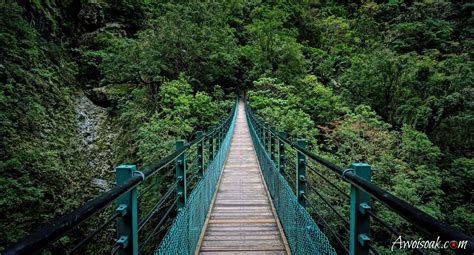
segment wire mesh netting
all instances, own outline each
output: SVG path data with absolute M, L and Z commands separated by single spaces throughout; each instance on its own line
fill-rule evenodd
M 236 113 L 237 109 L 235 108 L 231 123 L 220 148 L 213 160 L 207 167 L 204 173 L 203 179 L 197 183 L 189 197 L 185 206 L 179 212 L 173 224 L 154 254 L 193 254 L 195 250 L 200 237 L 201 232 L 203 228 L 220 173 L 224 165 L 228 153 L 236 119 Z
M 247 114 L 251 135 L 262 172 L 267 186 L 272 198 L 276 211 L 292 253 L 295 254 L 336 254 L 336 252 L 324 234 L 319 228 L 307 211 L 298 203 L 297 199 L 288 183 L 282 175 L 278 172 L 277 168 L 266 151 L 256 132 L 251 118 Z

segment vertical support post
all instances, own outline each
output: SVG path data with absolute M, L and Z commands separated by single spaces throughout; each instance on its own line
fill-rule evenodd
M 125 255 L 138 255 L 138 218 L 137 195 L 136 187 L 117 199 L 117 207 L 116 211 L 120 213 L 120 215 L 117 219 L 117 240 L 116 242 L 119 247 L 118 254 Z M 128 179 L 132 178 L 136 169 L 136 165 L 121 165 L 116 168 L 116 181 L 117 185 L 125 183 Z
M 256 124 L 256 123 L 251 120 L 251 117 L 246 118 L 248 119 L 248 122 L 249 128 L 251 123 L 254 128 L 256 136 L 259 137 L 259 128 Z
M 220 138 L 221 143 L 223 142 L 225 135 L 226 125 L 226 121 L 223 121 L 221 129 Z
M 221 131 L 220 135 L 220 139 L 222 143 L 224 139 L 224 136 L 226 128 L 226 122 L 225 119 L 222 123 Z
M 204 140 L 203 140 L 197 143 L 197 154 L 198 160 L 197 164 L 198 170 L 198 174 L 199 178 L 202 178 L 204 174 Z M 199 139 L 203 138 L 204 135 L 202 131 L 197 131 L 196 136 L 197 139 Z
M 271 127 L 267 127 L 269 128 L 268 133 L 268 155 L 270 155 L 270 159 L 274 162 L 275 162 L 275 158 L 273 156 L 273 142 L 274 140 L 272 130 L 273 128 Z
M 221 129 L 220 138 L 221 142 L 223 142 L 225 134 L 226 126 L 226 121 L 223 121 Z
M 208 137 L 209 146 L 208 150 L 209 162 L 211 162 L 214 158 L 214 135 L 212 135 Z M 214 126 L 210 126 L 208 129 L 208 133 L 211 134 L 214 130 Z
M 220 123 L 218 123 L 215 127 L 214 125 L 215 134 L 213 135 L 214 141 L 214 157 L 215 155 L 219 149 L 219 129 Z
M 219 122 L 218 128 L 217 139 L 217 149 L 218 147 L 217 152 L 220 149 L 221 145 L 221 140 L 222 126 L 222 122 Z
M 230 118 L 226 120 L 226 124 L 224 128 L 223 136 L 223 140 L 224 140 L 228 130 L 230 126 L 230 124 L 231 118 Z
M 285 145 L 283 141 L 279 139 L 279 151 L 278 155 L 279 159 L 279 169 L 280 173 L 283 173 L 285 169 Z M 282 131 L 279 133 L 281 137 L 286 138 L 286 133 Z
M 297 156 L 297 169 L 296 174 L 297 172 L 296 181 L 296 193 L 298 198 L 298 202 L 304 207 L 306 204 L 305 194 L 306 180 L 306 156 L 302 153 L 298 151 Z M 297 141 L 297 145 L 302 148 L 306 148 L 306 141 L 303 139 L 298 139 Z
M 177 195 L 177 206 L 178 210 L 180 210 L 185 206 L 187 193 L 186 195 L 186 164 L 185 153 L 183 152 L 176 160 L 176 175 L 177 185 L 176 189 Z M 177 140 L 176 143 L 176 150 L 180 149 L 184 146 L 185 142 L 184 140 Z
M 272 151 L 272 136 L 271 127 L 269 127 L 267 141 L 267 151 L 270 156 L 271 159 Z
M 262 129 L 260 125 L 256 125 L 258 124 L 256 122 L 252 122 L 254 123 L 254 127 L 256 128 L 256 132 L 259 139 L 261 140 L 262 136 Z
M 268 142 L 268 153 L 270 157 L 270 158 L 273 162 L 274 157 L 273 159 L 273 133 L 271 131 L 271 127 L 268 128 L 270 129 L 268 133 L 269 133 Z
M 263 134 L 263 138 L 262 140 L 263 146 L 266 152 L 267 146 L 267 132 L 265 128 L 263 127 L 262 126 Z
M 221 138 L 222 126 L 222 122 L 219 122 L 218 127 L 217 125 L 217 130 L 216 139 L 217 137 L 216 146 L 216 155 L 219 150 L 221 146 Z
M 371 210 L 371 198 L 369 194 L 353 185 L 351 186 L 350 203 L 350 255 L 369 255 L 369 249 L 368 242 L 370 242 L 370 217 L 366 210 Z M 364 163 L 352 163 L 351 168 L 354 172 L 354 174 L 368 181 L 371 179 L 371 166 Z
M 271 157 L 276 167 L 279 162 L 278 159 L 278 140 L 279 140 L 277 136 L 278 135 L 273 135 L 272 144 L 272 153 Z M 276 134 L 276 129 L 273 129 L 275 133 Z

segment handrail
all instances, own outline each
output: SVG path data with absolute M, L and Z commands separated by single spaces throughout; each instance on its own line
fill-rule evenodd
M 19 242 L 8 248 L 2 253 L 3 255 L 26 254 L 31 254 L 44 248 L 52 242 L 56 240 L 66 233 L 70 231 L 81 223 L 94 215 L 121 196 L 135 188 L 141 183 L 158 172 L 165 167 L 172 163 L 192 146 L 210 137 L 216 133 L 218 128 L 225 126 L 228 121 L 232 118 L 237 102 L 236 100 L 232 108 L 223 121 L 219 122 L 217 128 L 201 137 L 193 140 L 187 143 L 182 147 L 155 163 L 154 163 L 142 170 L 143 175 L 135 175 L 122 184 L 89 201 L 83 206 L 54 221 L 54 222 L 34 232 Z
M 465 234 L 438 220 L 403 200 L 382 189 L 376 185 L 354 174 L 352 170 L 348 169 L 346 170 L 329 161 L 322 158 L 290 141 L 271 128 L 265 123 L 257 118 L 252 112 L 247 102 L 246 103 L 246 111 L 255 123 L 264 129 L 272 133 L 272 135 L 279 140 L 305 155 L 309 158 L 323 165 L 337 174 L 344 180 L 353 185 L 365 191 L 371 196 L 396 213 L 430 236 L 438 236 L 443 240 L 450 241 L 454 240 L 458 241 L 463 240 L 468 240 L 467 249 L 474 251 L 474 239 Z

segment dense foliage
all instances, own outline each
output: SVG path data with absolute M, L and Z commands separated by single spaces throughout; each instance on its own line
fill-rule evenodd
M 143 166 L 160 159 L 174 148 L 175 139 L 192 139 L 195 131 L 204 129 L 221 119 L 230 107 L 233 96 L 230 90 L 225 93 L 219 83 L 224 85 L 231 74 L 217 67 L 229 66 L 222 57 L 231 45 L 224 41 L 225 46 L 217 51 L 215 45 L 209 44 L 205 53 L 198 42 L 216 40 L 217 35 L 208 32 L 224 27 L 220 23 L 208 24 L 208 31 L 197 25 L 188 31 L 181 31 L 176 27 L 186 23 L 193 24 L 192 15 L 180 16 L 181 10 L 170 9 L 156 14 L 156 18 L 146 20 L 144 16 L 153 14 L 143 9 L 143 2 L 136 1 L 132 4 L 121 1 L 111 4 L 83 4 L 79 1 L 69 2 L 44 0 L 21 4 L 10 1 L 0 3 L 0 35 L 2 63 L 0 67 L 1 74 L 1 157 L 0 170 L 2 174 L 0 185 L 2 192 L 0 215 L 1 250 L 29 233 L 77 207 L 111 186 L 114 180 L 113 167 L 121 163 L 133 163 Z M 93 144 L 82 144 L 80 134 L 83 130 L 79 123 L 84 116 L 77 114 L 78 97 L 85 93 L 95 104 L 105 108 L 105 124 L 96 123 L 99 133 Z M 188 36 L 202 30 L 202 35 L 192 46 L 187 40 Z M 208 73 L 203 72 L 203 63 L 198 59 L 203 54 L 209 56 Z M 51 249 L 60 249 L 71 244 L 69 237 L 63 239 Z M 111 150 L 110 156 L 91 159 L 87 157 L 99 152 L 102 156 L 101 150 Z M 105 160 L 106 170 L 94 168 L 96 159 Z M 156 25 L 173 18 L 176 22 L 164 27 Z M 181 39 L 181 45 L 190 47 L 170 52 Z M 92 253 L 99 253 L 110 246 L 93 247 Z M 106 181 L 105 188 L 93 184 L 97 179 Z M 97 224 L 92 220 L 84 228 Z M 106 214 L 98 216 L 100 221 L 105 219 Z M 188 33 L 171 36 L 177 32 Z M 153 47 L 143 47 L 151 43 Z
M 292 39 L 278 41 L 295 44 L 284 62 L 274 59 L 267 65 L 279 68 L 267 68 L 258 75 L 249 98 L 256 112 L 279 129 L 286 131 L 291 138 L 303 137 L 309 141 L 311 149 L 344 167 L 353 162 L 369 162 L 377 171 L 374 177 L 376 183 L 435 217 L 449 223 L 468 234 L 473 235 L 472 187 L 473 183 L 472 152 L 473 91 L 472 31 L 466 27 L 472 26 L 471 5 L 451 2 L 379 3 L 369 1 L 359 4 L 330 3 L 322 4 L 288 4 L 266 3 L 264 9 L 273 20 L 263 24 L 278 24 L 271 36 L 284 34 Z M 380 207 L 379 214 L 393 224 L 400 232 L 413 236 L 413 228 Z M 347 212 L 347 205 L 323 182 L 318 185 L 340 212 Z M 382 229 L 376 227 L 374 236 L 378 236 L 384 247 L 390 243 L 390 235 Z M 321 216 L 332 222 L 338 221 L 325 206 L 320 206 Z M 255 9 L 250 27 L 261 23 L 260 9 Z M 342 224 L 332 224 L 338 233 L 345 231 Z M 282 75 L 278 69 L 296 70 Z M 337 184 L 347 191 L 348 187 L 342 183 Z
M 111 181 L 114 174 L 91 168 L 90 160 L 80 141 L 77 114 L 77 97 L 85 94 L 105 115 L 105 126 L 94 143 L 97 151 L 111 151 L 105 163 L 110 169 L 120 163 L 149 164 L 168 152 L 177 138 L 190 139 L 194 133 L 212 124 L 224 115 L 234 93 L 249 90 L 249 99 L 257 114 L 279 129 L 286 131 L 290 139 L 307 138 L 311 150 L 342 166 L 358 161 L 370 162 L 379 171 L 373 175 L 376 183 L 427 212 L 472 236 L 474 232 L 474 208 L 472 203 L 474 179 L 473 140 L 473 30 L 472 4 L 455 1 L 270 1 L 250 0 L 226 1 L 155 1 L 143 0 L 89 1 L 30 0 L 0 2 L 0 123 L 1 147 L 0 154 L 0 188 L 2 192 L 0 215 L 1 250 L 40 226 L 80 205 L 102 191 L 90 183 L 95 177 Z M 381 216 L 390 220 L 402 232 L 412 235 L 412 227 L 380 208 Z M 347 212 L 347 203 L 322 184 L 323 190 L 342 212 Z M 375 228 L 380 237 L 391 240 L 388 232 Z M 321 215 L 337 223 L 326 208 Z M 348 189 L 341 181 L 339 187 Z M 343 226 L 333 223 L 341 231 Z

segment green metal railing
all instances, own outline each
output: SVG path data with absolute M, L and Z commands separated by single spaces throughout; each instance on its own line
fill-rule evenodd
M 269 132 L 265 132 L 262 125 L 256 121 L 246 104 L 246 115 L 249 127 L 250 133 L 261 169 L 279 219 L 283 229 L 290 248 L 293 254 L 336 254 L 336 250 L 332 246 L 325 235 L 311 217 L 304 207 L 305 202 L 302 196 L 295 196 L 291 187 L 280 172 L 285 166 L 284 144 L 278 143 L 279 152 L 278 154 L 276 139 Z M 299 154 L 297 158 L 298 170 L 297 194 L 304 195 L 305 183 L 304 177 L 305 167 L 305 155 Z M 303 145 L 304 141 L 300 140 L 298 144 Z
M 197 131 L 195 140 L 188 142 L 181 140 L 176 141 L 176 150 L 161 160 L 140 170 L 134 165 L 121 165 L 116 168 L 116 185 L 112 189 L 45 227 L 38 230 L 3 252 L 2 255 L 25 254 L 36 254 L 46 249 L 53 254 L 112 254 L 126 254 L 131 255 L 155 253 L 157 244 L 163 241 L 156 254 L 174 254 L 178 251 L 184 254 L 193 254 L 204 223 L 218 177 L 228 151 L 231 136 L 234 128 L 238 101 L 236 99 L 228 115 L 215 126 L 211 127 L 207 133 Z M 90 230 L 84 234 L 84 224 L 94 216 L 106 219 L 99 225 L 90 224 Z M 92 250 L 86 250 L 92 241 L 101 243 Z M 65 237 L 73 241 L 63 245 Z M 142 208 L 149 208 L 146 212 Z
M 237 108 L 235 107 L 232 117 L 229 121 L 229 125 L 217 127 L 217 130 L 223 130 L 217 138 L 217 144 L 219 148 L 216 153 L 212 151 L 212 161 L 206 170 L 203 175 L 204 181 L 199 182 L 191 194 L 186 204 L 180 208 L 180 211 L 173 224 L 161 243 L 155 254 L 192 254 L 194 253 L 201 234 L 218 180 L 228 154 L 231 140 L 235 125 Z
M 463 250 L 455 250 L 456 253 L 471 254 L 474 249 L 474 240 L 470 237 L 457 231 L 404 201 L 371 183 L 372 167 L 364 163 L 354 163 L 347 169 L 338 166 L 312 153 L 306 149 L 306 143 L 302 138 L 294 142 L 289 141 L 283 131 L 278 132 L 253 113 L 246 102 L 246 113 L 253 142 L 264 177 L 270 192 L 278 215 L 293 254 L 334 254 L 335 250 L 329 243 L 323 232 L 329 235 L 331 243 L 337 244 L 337 254 L 365 255 L 370 254 L 379 254 L 371 232 L 371 223 L 376 223 L 377 227 L 386 229 L 389 235 L 382 240 L 385 247 L 391 247 L 393 240 L 401 234 L 390 224 L 385 221 L 374 212 L 374 201 L 389 209 L 393 216 L 404 219 L 426 235 L 435 240 L 439 237 L 443 242 L 459 244 L 464 241 L 468 243 Z M 432 254 L 432 251 L 414 248 L 413 254 Z M 329 189 L 335 194 L 323 193 L 323 186 L 325 191 Z M 336 184 L 332 179 L 340 180 Z M 338 198 L 334 202 L 331 198 Z M 318 202 L 314 202 L 316 197 Z
M 195 139 L 189 142 L 178 140 L 174 152 L 150 166 L 140 169 L 133 165 L 121 165 L 116 168 L 116 185 L 102 195 L 89 201 L 83 206 L 30 235 L 1 254 L 38 254 L 46 248 L 53 254 L 111 254 L 125 254 L 129 255 L 144 254 L 193 254 L 195 250 L 206 219 L 214 192 L 228 153 L 237 115 L 237 98 L 231 110 L 218 125 L 209 127 L 207 134 L 201 131 L 196 132 Z M 246 116 L 251 136 L 263 175 L 288 243 L 293 254 L 349 254 L 354 255 L 379 254 L 370 231 L 374 223 L 388 230 L 389 234 L 399 236 L 397 229 L 376 214 L 374 203 L 387 207 L 394 216 L 404 219 L 431 237 L 439 236 L 443 240 L 458 242 L 468 240 L 467 248 L 456 252 L 472 254 L 474 241 L 471 237 L 457 231 L 371 183 L 372 170 L 370 165 L 363 163 L 354 163 L 346 170 L 314 154 L 307 149 L 305 140 L 299 139 L 294 142 L 289 141 L 284 132 L 278 132 L 251 112 L 250 107 L 246 104 Z M 101 224 L 84 226 L 93 216 L 99 217 Z M 93 250 L 87 250 L 92 241 L 99 243 Z M 420 249 L 413 250 L 420 254 L 431 253 Z M 330 179 L 343 180 L 336 183 Z M 332 193 L 323 188 L 330 188 Z M 71 236 L 71 241 L 64 239 Z

